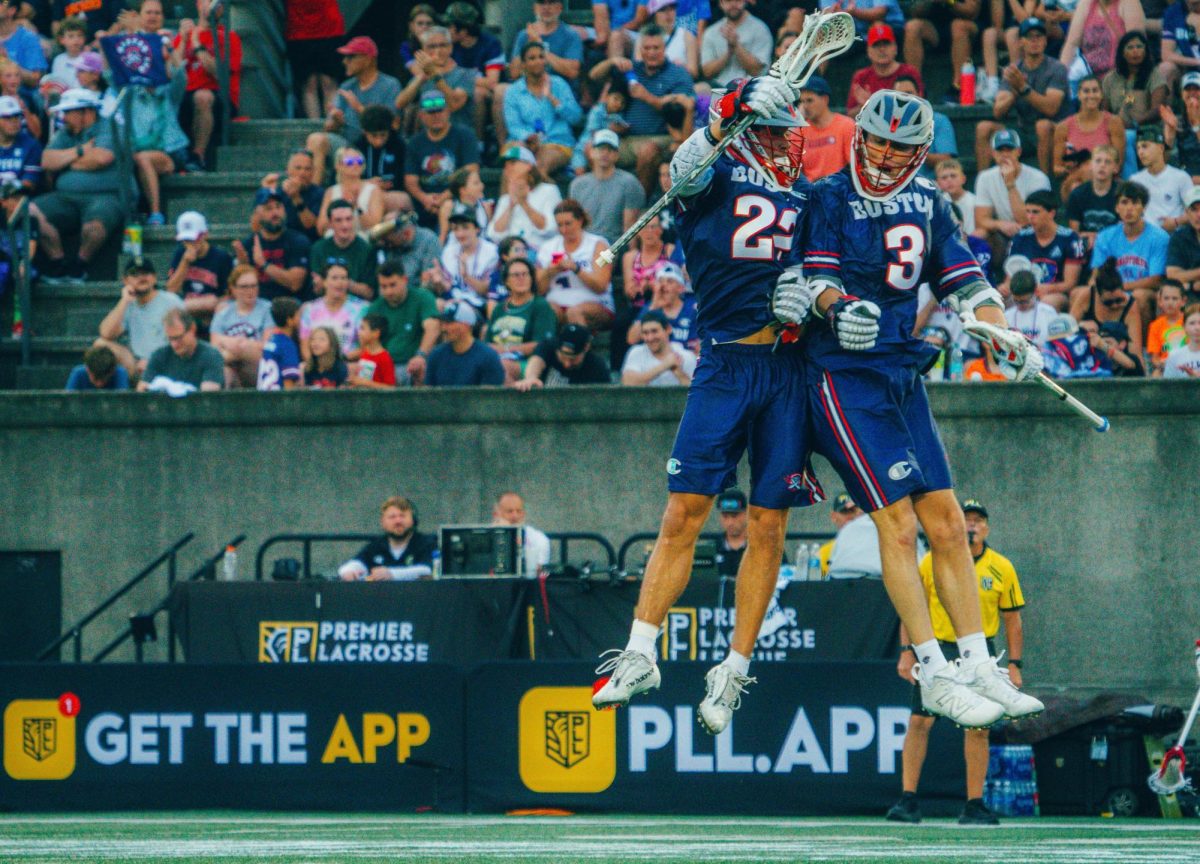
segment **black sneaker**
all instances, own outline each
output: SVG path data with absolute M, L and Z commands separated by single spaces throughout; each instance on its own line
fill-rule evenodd
M 968 799 L 958 820 L 959 825 L 984 825 L 995 826 L 1000 824 L 998 817 L 986 807 L 982 799 Z
M 207 169 L 203 157 L 194 151 L 189 151 L 186 157 L 185 164 L 185 171 L 189 173 L 204 173 Z
M 890 808 L 886 815 L 886 820 L 914 824 L 921 823 L 922 816 L 916 794 L 904 793 L 899 801 Z

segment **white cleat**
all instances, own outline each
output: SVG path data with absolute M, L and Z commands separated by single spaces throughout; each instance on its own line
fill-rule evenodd
M 595 670 L 596 675 L 610 675 L 609 680 L 592 697 L 593 706 L 598 709 L 626 705 L 633 696 L 660 687 L 661 676 L 654 659 L 639 651 L 611 649 L 601 654 L 602 658 L 611 654 L 617 655 L 603 661 Z
M 950 664 L 926 680 L 922 675 L 921 664 L 916 664 L 912 669 L 920 685 L 922 705 L 926 711 L 949 719 L 964 728 L 986 728 L 1001 719 L 1005 713 L 1004 707 L 969 688 L 959 680 L 957 664 Z
M 1006 717 L 1013 719 L 1031 716 L 1041 713 L 1045 707 L 1043 703 L 1034 697 L 1024 693 L 1013 684 L 1007 670 L 998 665 L 996 658 L 990 657 L 986 660 L 968 668 L 960 668 L 959 679 L 972 691 L 988 700 L 999 704 L 1003 709 Z
M 716 735 L 722 732 L 731 721 L 733 712 L 738 709 L 746 686 L 756 682 L 755 678 L 737 674 L 731 667 L 725 664 L 719 664 L 709 670 L 706 676 L 706 694 L 699 706 L 698 718 L 701 725 L 708 733 Z

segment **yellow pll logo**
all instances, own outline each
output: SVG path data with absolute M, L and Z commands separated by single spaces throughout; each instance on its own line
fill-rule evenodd
M 616 715 L 614 711 L 596 712 L 591 705 L 591 687 L 537 687 L 526 692 L 519 705 L 519 772 L 525 786 L 532 791 L 546 793 L 599 793 L 610 787 L 616 777 Z
M 259 636 L 259 662 L 272 663 L 298 663 L 313 662 L 316 656 L 317 646 L 317 622 L 305 621 L 261 621 Z
M 61 780 L 71 776 L 75 769 L 76 759 L 76 715 L 79 704 L 73 695 L 65 694 L 57 700 L 15 700 L 6 707 L 4 714 L 4 737 L 3 758 L 5 770 L 10 777 L 17 780 Z
M 663 660 L 668 661 L 693 660 L 697 659 L 697 609 L 693 607 L 671 607 L 663 624 L 660 653 Z

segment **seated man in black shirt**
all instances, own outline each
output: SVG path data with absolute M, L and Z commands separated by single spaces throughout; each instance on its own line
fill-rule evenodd
M 717 549 L 716 561 L 720 576 L 736 577 L 748 540 L 748 532 L 749 520 L 746 495 L 739 489 L 730 487 L 716 499 L 716 508 L 723 535 Z
M 391 496 L 382 503 L 380 522 L 384 535 L 366 545 L 352 558 L 339 568 L 338 575 L 342 581 L 375 581 L 427 579 L 432 577 L 433 554 L 438 542 L 433 535 L 419 533 L 417 511 L 409 500 L 401 496 Z
M 527 362 L 523 378 L 513 385 L 517 390 L 526 391 L 536 388 L 583 384 L 612 384 L 608 364 L 596 353 L 591 351 L 592 335 L 586 326 L 571 323 L 564 325 L 554 339 L 544 340 L 537 345 Z

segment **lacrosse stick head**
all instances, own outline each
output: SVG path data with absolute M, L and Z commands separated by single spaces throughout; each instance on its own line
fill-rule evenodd
M 795 106 L 785 106 L 769 118 L 759 118 L 730 144 L 729 155 L 759 172 L 776 191 L 790 189 L 802 174 L 804 146 L 802 128 L 808 125 Z M 723 94 L 714 93 L 710 109 L 710 118 L 714 120 L 726 120 L 734 114 L 737 100 L 742 89 L 749 83 L 748 79 L 733 79 Z
M 854 138 L 851 147 L 851 175 L 856 189 L 862 197 L 879 202 L 888 200 L 901 191 L 909 184 L 923 163 L 933 141 L 933 110 L 929 103 L 921 97 L 892 90 L 879 90 L 870 96 L 856 118 Z
M 1186 760 L 1181 743 L 1174 746 L 1167 751 L 1158 770 L 1151 773 L 1148 779 L 1148 787 L 1158 795 L 1170 795 L 1190 787 L 1190 782 L 1186 776 Z
M 820 66 L 849 49 L 856 39 L 855 20 L 846 12 L 814 13 L 806 16 L 802 32 L 770 66 L 770 76 L 783 80 L 799 91 Z

